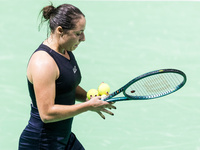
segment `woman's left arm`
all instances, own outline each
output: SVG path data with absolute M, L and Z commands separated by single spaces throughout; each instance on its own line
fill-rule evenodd
M 82 102 L 86 102 L 87 94 L 87 93 L 82 87 L 78 86 L 77 85 L 76 92 L 76 100 Z

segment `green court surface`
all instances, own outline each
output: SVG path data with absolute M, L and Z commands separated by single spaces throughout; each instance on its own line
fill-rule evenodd
M 200 150 L 200 82 L 199 78 L 200 68 L 200 2 L 190 1 L 74 1 L 52 0 L 56 6 L 63 3 L 70 3 L 80 8 L 86 16 L 87 24 L 85 33 L 86 37 L 86 41 L 79 46 L 74 52 L 82 72 L 82 79 L 81 86 L 88 90 L 92 88 L 97 88 L 99 84 L 103 81 L 109 84 L 111 88 L 111 92 L 117 89 L 134 77 L 149 71 L 165 68 L 174 68 L 179 69 L 185 72 L 188 79 L 186 84 L 180 91 L 165 97 L 159 99 L 147 101 L 139 101 L 121 102 L 115 103 L 117 110 L 114 109 L 115 117 L 106 115 L 106 120 L 101 119 L 96 113 L 91 112 L 87 112 L 75 117 L 73 127 L 73 131 L 87 150 Z M 18 146 L 18 140 L 21 133 L 28 121 L 30 110 L 30 100 L 27 87 L 26 78 L 26 68 L 29 57 L 38 46 L 47 36 L 45 25 L 39 33 L 38 26 L 40 22 L 38 16 L 40 9 L 50 3 L 46 0 L 13 0 L 11 1 L 1 0 L 0 11 L 0 66 L 1 70 L 0 79 L 0 98 L 1 102 L 0 117 L 0 150 L 16 150 Z

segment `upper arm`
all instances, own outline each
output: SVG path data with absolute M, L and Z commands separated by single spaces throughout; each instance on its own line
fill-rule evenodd
M 34 53 L 30 60 L 29 64 L 28 65 L 27 74 L 29 81 L 33 83 L 35 95 L 36 97 L 37 106 L 39 110 L 40 115 L 42 118 L 42 115 L 48 112 L 49 106 L 50 108 L 53 104 L 54 106 L 55 96 L 55 81 L 58 77 L 58 68 L 55 62 L 46 52 L 42 51 L 37 51 L 39 52 Z

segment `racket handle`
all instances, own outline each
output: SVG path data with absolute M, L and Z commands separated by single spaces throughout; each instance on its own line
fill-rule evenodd
M 115 98 L 108 99 L 106 100 L 102 100 L 105 101 L 110 102 L 114 102 L 119 101 L 128 100 L 128 98 L 126 97 L 117 97 Z

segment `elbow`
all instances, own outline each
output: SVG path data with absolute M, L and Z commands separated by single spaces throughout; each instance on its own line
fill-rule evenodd
M 48 108 L 44 109 L 46 108 L 40 109 L 39 108 L 39 113 L 41 121 L 44 123 L 50 123 L 60 121 L 60 117 L 58 112 L 56 112 L 58 111 L 53 108 L 55 107 L 52 107 Z
M 44 123 L 50 123 L 54 121 L 47 115 L 40 115 L 41 121 Z
M 42 122 L 46 124 L 46 123 L 50 123 L 50 120 L 42 118 L 41 117 Z
M 50 123 L 55 122 L 55 118 L 56 119 L 54 114 L 49 110 L 51 109 L 42 109 L 46 111 L 40 111 L 39 109 L 39 112 L 40 118 L 43 123 Z

